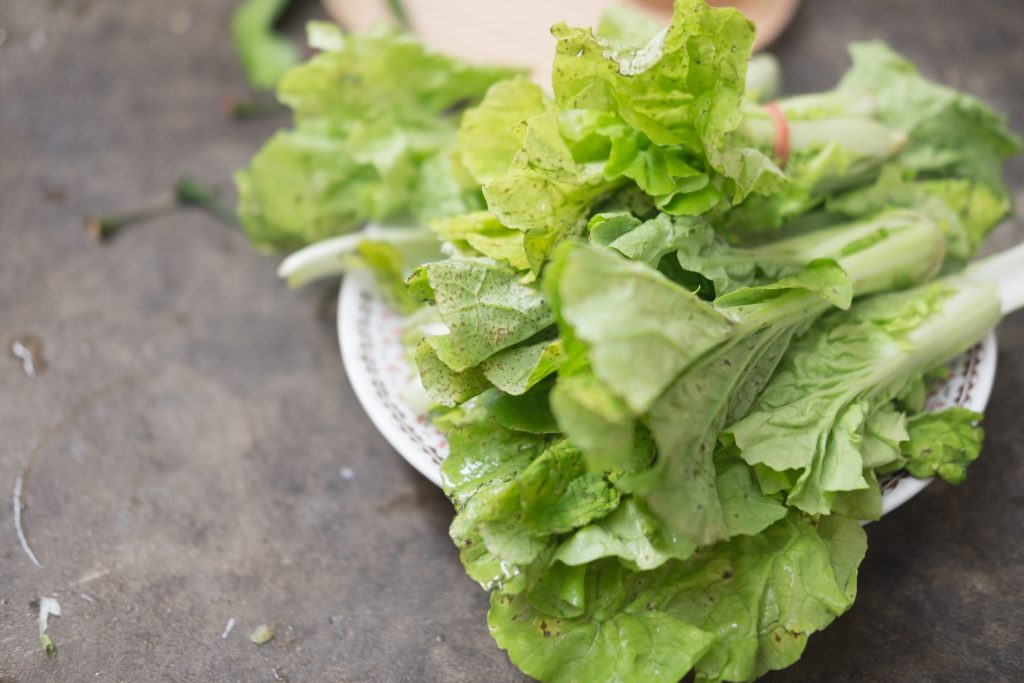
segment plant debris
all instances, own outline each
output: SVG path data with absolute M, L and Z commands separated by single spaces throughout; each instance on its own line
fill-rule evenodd
M 274 636 L 274 632 L 272 628 L 269 624 L 264 623 L 256 627 L 249 636 L 250 641 L 258 645 L 262 645 L 270 641 Z
M 221 107 L 225 115 L 237 120 L 241 120 L 285 116 L 289 114 L 288 108 L 273 98 L 258 94 L 254 96 L 246 98 L 227 95 L 221 100 Z
M 125 228 L 149 221 L 185 207 L 193 207 L 202 209 L 230 227 L 239 227 L 236 212 L 221 201 L 217 192 L 193 179 L 185 177 L 178 180 L 173 189 L 173 197 L 133 210 L 122 213 L 90 216 L 85 221 L 86 230 L 95 242 L 102 243 L 112 238 Z
M 24 479 L 23 474 L 19 473 L 15 480 L 13 495 L 13 518 L 17 536 L 22 549 L 31 561 L 38 567 L 42 566 L 29 544 L 23 529 L 21 516 L 22 510 L 22 494 Z
M 60 617 L 62 614 L 60 605 L 56 598 L 48 597 L 41 597 L 38 601 L 39 614 L 38 619 L 40 642 L 48 657 L 55 657 L 57 654 L 57 648 L 51 637 L 46 633 L 48 626 L 48 620 L 50 616 Z
M 30 377 L 34 377 L 43 372 L 47 366 L 43 357 L 43 340 L 35 335 L 25 334 L 16 337 L 11 341 L 10 352 L 13 357 L 21 361 L 25 374 Z
M 228 620 L 224 630 L 221 635 L 221 639 L 227 639 L 230 633 L 233 629 L 236 623 L 235 617 L 234 619 L 233 617 Z

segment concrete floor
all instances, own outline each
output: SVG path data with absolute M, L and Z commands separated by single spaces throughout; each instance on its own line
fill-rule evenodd
M 275 259 L 254 254 L 242 238 L 197 211 L 168 215 L 97 248 L 82 231 L 82 216 L 159 198 L 183 173 L 224 185 L 280 121 L 230 122 L 218 110 L 222 95 L 244 91 L 226 36 L 230 0 L 4 0 L 0 7 L 0 188 L 0 457 L 0 511 L 0 681 L 466 681 L 522 679 L 486 633 L 486 595 L 465 577 L 445 531 L 451 514 L 446 498 L 395 455 L 361 412 L 339 362 L 333 320 L 317 311 L 323 288 L 291 293 L 274 277 Z M 1024 431 L 1019 405 L 1024 384 L 1024 314 L 1001 325 L 999 367 L 984 453 L 961 488 L 937 484 L 871 530 L 855 609 L 811 642 L 801 663 L 769 681 L 1016 681 L 1024 679 Z M 1024 3 L 1002 1 L 914 0 L 810 0 L 779 47 L 790 90 L 826 88 L 847 65 L 842 46 L 851 39 L 883 36 L 920 63 L 928 74 L 990 100 L 1024 131 Z M 64 614 L 50 623 L 59 656 L 48 659 L 39 648 L 32 599 L 57 595 Z M 41 338 L 48 368 L 32 379 L 6 350 L 13 338 L 26 333 Z M 24 527 L 43 567 L 31 565 L 16 540 L 9 495 L 26 461 Z M 1000 227 L 992 243 L 1002 246 L 1024 240 L 1024 223 Z M 263 621 L 274 625 L 276 638 L 258 648 L 246 636 Z M 1024 162 L 1015 160 L 1009 176 L 1022 199 Z M 225 640 L 220 636 L 230 618 L 238 624 Z

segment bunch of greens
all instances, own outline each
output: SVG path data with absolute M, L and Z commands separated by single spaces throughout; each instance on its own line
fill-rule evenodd
M 421 221 L 482 207 L 480 193 L 449 154 L 464 108 L 478 102 L 492 84 L 517 73 L 512 69 L 476 67 L 430 51 L 409 36 L 383 26 L 359 35 L 345 35 L 334 25 L 314 21 L 309 27 L 309 43 L 319 52 L 307 62 L 287 72 L 276 85 L 279 100 L 295 111 L 295 128 L 277 132 L 236 178 L 239 194 L 239 216 L 253 244 L 264 248 L 291 249 L 357 228 L 368 220 L 410 215 Z
M 372 269 L 392 304 L 410 314 L 405 344 L 452 451 L 442 467 L 443 487 L 457 509 L 450 532 L 468 574 L 493 593 L 488 622 L 497 642 L 523 671 L 544 681 L 675 681 L 693 670 L 701 681 L 747 681 L 796 661 L 810 636 L 851 606 L 866 541 L 860 522 L 882 515 L 880 478 L 902 471 L 959 483 L 981 447 L 980 415 L 960 408 L 925 413 L 927 388 L 947 362 L 981 338 L 1005 313 L 1024 305 L 1024 254 L 1018 250 L 964 269 L 985 236 L 1011 209 L 1000 166 L 1019 144 L 1000 118 L 968 95 L 928 82 L 905 60 L 877 42 L 853 46 L 854 66 L 834 90 L 759 105 L 745 87 L 754 27 L 736 11 L 711 9 L 700 0 L 680 0 L 666 29 L 619 8 L 610 10 L 596 31 L 557 25 L 551 93 L 522 78 L 461 69 L 457 88 L 450 83 L 453 62 L 440 58 L 420 66 L 418 94 L 390 89 L 390 79 L 339 81 L 335 71 L 383 44 L 413 45 L 395 34 L 346 37 L 319 27 L 319 44 L 333 47 L 282 81 L 281 95 L 297 109 L 298 129 L 331 130 L 350 154 L 377 153 L 371 182 L 356 172 L 306 158 L 299 171 L 259 157 L 240 177 L 244 208 L 272 205 L 278 186 L 316 190 L 316 173 L 332 168 L 345 200 L 309 196 L 303 214 L 248 211 L 249 232 L 267 244 L 299 243 L 401 207 L 427 223 L 337 236 L 301 250 L 283 262 L 281 272 L 295 286 L 359 263 Z M 483 99 L 455 120 L 447 118 L 453 91 L 467 96 L 467 81 Z M 377 208 L 333 213 L 368 188 Z M 358 68 L 390 75 L 388 58 L 362 56 Z M 427 151 L 409 143 L 411 132 L 441 131 Z

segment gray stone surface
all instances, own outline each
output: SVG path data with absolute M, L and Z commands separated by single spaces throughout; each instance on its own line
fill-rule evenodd
M 316 313 L 322 289 L 291 293 L 274 278 L 275 259 L 254 254 L 242 238 L 197 212 L 176 213 L 124 234 L 102 249 L 88 242 L 81 217 L 157 197 L 182 173 L 224 183 L 279 122 L 231 123 L 218 112 L 221 95 L 243 89 L 225 36 L 231 1 L 0 0 L 0 215 L 0 499 L 0 681 L 274 681 L 276 676 L 293 681 L 477 681 L 521 678 L 489 638 L 485 623 L 486 596 L 464 575 L 446 536 L 448 502 L 392 451 L 361 412 L 339 363 L 332 320 Z M 1002 324 L 999 368 L 983 457 L 959 489 L 937 484 L 897 513 L 872 527 L 856 607 L 823 634 L 813 637 L 802 662 L 773 681 L 1015 681 L 1024 679 L 1024 446 L 1019 404 L 1024 385 L 1024 315 Z M 919 62 L 928 74 L 987 98 L 1024 130 L 1024 4 L 1016 1 L 898 0 L 809 0 L 779 48 L 791 90 L 827 87 L 847 64 L 842 45 L 855 38 L 885 37 Z M 18 548 L 9 498 L 16 476 L 30 458 L 24 525 L 43 567 L 35 568 Z M 60 655 L 48 660 L 40 650 L 30 600 L 56 594 L 65 611 L 50 627 Z M 43 339 L 48 370 L 31 379 L 5 350 L 12 337 L 27 332 Z M 275 625 L 276 638 L 259 648 L 246 638 L 263 621 Z M 1000 228 L 993 242 L 1003 246 L 1024 239 L 1020 221 Z M 171 32 L 173 16 L 188 11 L 192 24 L 182 36 Z M 1024 162 L 1011 165 L 1013 187 L 1023 187 Z M 230 617 L 238 623 L 227 639 L 220 636 Z M 356 478 L 343 480 L 340 467 L 351 467 Z

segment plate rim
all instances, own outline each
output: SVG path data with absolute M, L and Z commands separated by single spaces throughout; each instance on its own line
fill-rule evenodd
M 355 314 L 361 304 L 379 295 L 371 272 L 364 270 L 354 270 L 343 277 L 338 298 L 337 319 L 337 331 L 342 362 L 354 393 L 376 429 L 399 455 L 436 486 L 441 487 L 440 469 L 421 440 L 410 431 L 402 429 L 403 421 L 395 414 L 394 409 L 379 398 L 383 391 L 375 392 L 374 383 L 380 381 L 371 375 L 372 360 L 364 357 L 360 363 L 360 331 L 357 325 L 358 318 Z M 987 406 L 993 388 L 997 363 L 998 345 L 994 328 L 980 342 L 982 350 L 979 361 L 970 371 L 974 379 L 963 407 L 981 413 Z M 904 475 L 883 492 L 883 516 L 896 509 L 918 494 L 932 482 L 934 478 L 920 479 Z

